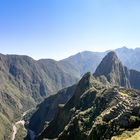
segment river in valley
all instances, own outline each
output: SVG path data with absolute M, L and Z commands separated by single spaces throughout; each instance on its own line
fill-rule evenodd
M 11 140 L 16 140 L 15 137 L 16 139 L 17 130 L 18 132 L 17 125 L 21 125 L 24 126 L 25 124 L 25 120 L 23 119 L 24 117 L 31 109 L 26 111 L 22 114 L 21 118 L 22 119 L 18 121 L 13 124 L 13 131 L 12 135 Z M 29 130 L 28 131 L 28 132 L 31 138 L 31 140 L 34 140 L 35 136 L 33 131 Z

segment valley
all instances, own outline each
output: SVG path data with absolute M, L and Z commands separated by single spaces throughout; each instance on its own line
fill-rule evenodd
M 20 129 L 20 127 L 24 128 L 21 130 L 26 132 L 23 133 L 25 133 L 22 137 L 22 134 L 20 138 L 17 139 L 24 139 L 24 138 L 27 134 L 27 132 L 25 131 L 27 131 L 25 127 L 25 122 L 24 117 L 32 110 L 34 109 L 30 109 L 26 111 L 22 114 L 22 115 L 20 120 L 14 123 L 16 124 L 13 124 L 13 130 L 12 139 L 10 140 L 16 140 L 17 138 L 16 139 L 17 132 L 19 133 L 21 133 L 17 131 Z
M 25 122 L 24 120 L 21 120 L 19 121 L 14 124 L 13 125 L 13 130 L 12 139 L 10 140 L 15 140 L 15 139 L 17 132 L 17 125 L 22 125 L 24 128 Z
M 90 140 L 98 138 L 98 140 L 107 139 L 115 139 L 122 134 L 128 131 L 132 132 L 135 129 L 139 129 L 140 125 L 140 117 L 138 112 L 140 105 L 139 97 L 140 91 L 140 72 L 129 68 L 132 66 L 126 67 L 128 61 L 122 62 L 117 54 L 123 54 L 122 51 L 128 51 L 125 47 L 114 51 L 101 53 L 83 52 L 62 60 L 58 61 L 48 59 L 44 59 L 36 61 L 27 56 L 7 55 L 0 55 L 0 69 L 1 75 L 0 75 L 2 82 L 0 82 L 0 102 L 2 118 L 3 119 L 2 124 L 0 139 L 5 140 L 11 139 L 12 140 L 19 140 L 24 139 L 28 140 L 33 139 L 41 140 L 45 138 L 62 140 L 77 139 L 88 139 Z M 30 108 L 35 108 L 32 112 Z M 109 131 L 113 128 L 113 132 Z M 135 50 L 131 51 L 135 53 Z

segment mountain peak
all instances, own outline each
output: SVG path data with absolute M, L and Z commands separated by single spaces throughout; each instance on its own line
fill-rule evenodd
M 129 85 L 128 80 L 127 80 L 125 71 L 126 71 L 124 66 L 123 66 L 121 62 L 118 58 L 115 52 L 112 51 L 108 53 L 103 59 L 97 68 L 94 74 L 96 78 L 97 77 L 98 77 L 102 75 L 106 77 L 109 82 L 114 85 L 118 85 L 122 86 L 129 87 Z
M 129 49 L 125 46 L 124 46 L 121 48 L 119 49 L 127 50 Z
M 117 55 L 114 51 L 110 51 L 104 58 L 105 59 L 115 60 L 119 61 L 119 59 Z
M 78 88 L 77 89 L 77 93 L 81 93 L 80 94 L 82 93 L 87 89 L 91 87 L 95 78 L 94 78 L 92 73 L 91 72 L 87 72 L 82 78 L 79 82 L 77 86 Z M 79 96 L 79 95 L 78 94 L 78 96 Z
M 116 54 L 114 51 L 112 51 L 108 53 L 103 59 L 97 68 L 95 72 L 95 75 L 98 76 L 105 75 L 106 76 L 114 69 L 116 68 L 114 67 L 118 67 L 115 65 L 120 65 L 121 63 Z
M 87 72 L 82 78 L 81 81 L 86 79 L 90 80 L 90 79 L 94 78 L 92 73 L 91 72 Z

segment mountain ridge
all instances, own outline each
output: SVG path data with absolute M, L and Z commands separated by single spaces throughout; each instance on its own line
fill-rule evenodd
M 57 93 L 60 89 L 68 87 L 76 83 L 83 75 L 85 72 L 89 71 L 93 72 L 104 56 L 108 52 L 102 53 L 98 53 L 87 52 L 83 53 L 79 53 L 78 56 L 73 56 L 60 61 L 56 61 L 51 59 L 46 60 L 46 59 L 37 61 L 25 55 L 19 56 L 21 55 L 6 55 L 0 54 L 0 79 L 1 77 L 0 86 L 0 116 L 1 120 L 6 120 L 0 122 L 4 126 L 0 130 L 3 133 L 0 135 L 0 139 L 3 139 L 3 136 L 8 135 L 4 132 L 11 132 L 12 127 L 11 126 L 19 117 L 20 119 L 20 114 L 30 108 L 35 107 L 36 104 L 41 102 L 45 98 L 53 94 Z M 138 71 L 134 70 L 130 70 L 126 67 L 121 64 L 119 67 L 124 70 L 118 70 L 119 73 L 124 77 L 124 81 L 120 78 L 117 83 L 118 86 L 125 86 L 131 88 L 139 89 L 140 75 Z M 130 49 L 125 48 L 116 50 L 116 52 L 122 54 L 119 56 L 124 56 L 128 65 L 134 66 L 135 69 L 135 63 L 139 68 L 139 61 L 138 57 L 140 52 L 139 49 L 132 50 Z M 100 75 L 92 81 L 99 81 L 94 83 L 95 85 L 100 87 L 101 83 L 108 86 L 112 83 L 112 80 L 117 81 L 113 76 L 114 75 L 118 78 L 119 76 L 112 71 L 110 76 L 110 80 L 106 75 Z M 60 97 L 54 96 L 59 100 L 54 102 L 54 107 L 52 107 L 52 117 L 54 116 L 54 112 L 59 109 L 55 105 L 63 103 L 65 104 L 70 98 L 65 98 L 65 102 Z M 136 54 L 137 54 L 132 61 L 131 58 Z M 61 94 L 62 98 L 65 97 L 64 94 Z M 8 129 L 7 127 L 3 124 L 8 124 Z M 131 55 L 130 59 L 127 58 Z M 76 99 L 75 103 L 78 100 Z
M 126 47 L 121 47 L 123 48 L 119 48 L 114 50 L 108 50 L 104 52 L 99 52 L 85 51 L 78 53 L 62 60 L 60 61 L 64 61 L 75 64 L 76 65 L 81 69 L 80 72 L 81 70 L 81 75 L 85 74 L 86 72 L 91 71 L 93 73 L 94 73 L 97 67 L 103 58 L 107 53 L 111 51 L 115 51 L 117 55 L 123 64 L 124 65 L 128 67 L 130 69 L 134 69 L 138 71 L 140 71 L 140 62 L 139 64 L 140 56 L 140 48 L 131 49 L 130 47 L 130 49 Z M 81 61 L 78 61 L 78 59 L 80 56 L 80 55 L 85 59 Z M 85 64 L 89 64 L 85 66 L 89 68 L 83 69 L 81 68 L 84 67 Z M 90 63 L 89 61 L 90 59 Z
M 106 77 L 109 82 L 113 85 L 116 85 L 128 88 L 140 89 L 140 85 L 136 84 L 140 82 L 140 72 L 139 72 L 135 70 L 131 70 L 130 68 L 130 71 L 127 67 L 123 66 L 123 65 L 119 59 L 114 51 L 112 51 L 108 53 L 103 59 L 97 68 L 94 74 L 95 77 L 98 77 L 102 75 Z
M 105 57 L 97 68 L 97 73 L 99 71 L 98 75 L 94 74 L 96 76 L 95 79 L 91 73 L 86 73 L 78 83 L 74 93 L 67 103 L 62 107 L 52 121 L 43 130 L 37 137 L 38 140 L 42 140 L 43 138 L 47 138 L 51 139 L 55 138 L 59 140 L 80 139 L 109 139 L 115 135 L 120 133 L 122 127 L 125 131 L 126 128 L 137 127 L 137 122 L 139 125 L 140 115 L 136 111 L 140 106 L 139 102 L 140 96 L 140 91 L 133 89 L 129 89 L 128 85 L 121 85 L 122 82 L 112 84 L 112 80 L 109 80 L 107 76 L 108 74 L 112 73 L 117 75 L 118 78 L 118 72 L 120 75 L 123 69 L 127 69 L 128 74 L 131 71 L 133 71 L 136 75 L 140 73 L 134 70 L 129 70 L 121 64 L 115 52 L 109 52 Z M 101 76 L 104 75 L 110 83 L 110 85 L 106 85 L 106 84 L 96 80 L 97 76 Z M 131 116 L 134 116 L 139 119 L 135 122 L 131 122 Z M 119 72 L 115 71 L 114 67 L 117 65 Z M 127 122 L 121 122 L 125 117 Z M 106 73 L 103 69 L 109 68 Z M 110 130 L 114 128 L 116 129 L 112 132 Z M 91 121 L 86 121 L 89 117 Z M 123 78 L 123 75 L 119 76 Z M 125 86 L 121 88 L 120 86 Z M 107 130 L 108 136 L 106 133 Z M 134 105 L 136 101 L 136 105 Z M 98 70 L 99 69 L 103 71 Z M 125 115 L 128 114 L 128 116 Z M 99 73 L 102 72 L 104 73 Z M 109 109 L 109 114 L 108 112 Z
M 61 65 L 59 68 L 58 65 L 60 64 L 53 63 L 51 62 L 52 65 L 48 65 L 47 67 L 43 67 L 42 63 L 36 61 L 30 57 L 26 56 L 12 55 L 2 55 L 1 53 L 0 58 L 0 80 L 1 78 L 0 85 L 0 111 L 2 115 L 0 116 L 2 119 L 0 120 L 5 120 L 6 122 L 2 121 L 1 124 L 3 124 L 7 123 L 8 124 L 8 128 L 7 128 L 12 134 L 12 125 L 15 121 L 21 117 L 20 114 L 25 111 L 36 106 L 36 104 L 40 103 L 45 98 L 51 95 L 52 94 L 54 94 L 59 90 L 65 87 L 70 86 L 75 83 L 78 79 L 72 75 L 69 74 L 65 72 L 61 69 Z M 2 125 L 4 126 L 0 129 L 2 135 L 0 135 L 0 139 L 4 140 L 4 137 L 8 137 L 10 134 L 7 135 L 5 129 L 6 125 Z

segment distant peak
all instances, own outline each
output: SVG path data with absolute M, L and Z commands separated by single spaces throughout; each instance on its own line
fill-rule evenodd
M 111 51 L 108 53 L 107 54 L 103 59 L 101 63 L 103 62 L 107 64 L 109 63 L 116 62 L 116 61 L 120 62 L 120 61 L 117 55 L 114 51 Z
M 124 47 L 118 48 L 114 51 L 120 52 L 124 52 L 133 51 L 133 49 L 131 48 L 127 48 L 126 46 L 122 46 Z
M 105 57 L 109 57 L 111 60 L 111 58 L 115 58 L 118 59 L 117 55 L 114 51 L 110 51 Z
M 129 49 L 125 46 L 123 46 L 122 49 Z

